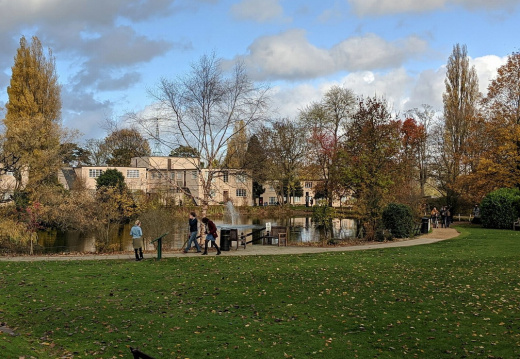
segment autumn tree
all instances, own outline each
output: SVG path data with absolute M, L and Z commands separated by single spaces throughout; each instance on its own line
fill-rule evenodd
M 23 36 L 15 58 L 10 84 L 7 89 L 8 99 L 4 124 L 6 129 L 4 150 L 20 158 L 20 167 L 16 169 L 15 176 L 19 189 L 22 183 L 22 172 L 28 169 L 29 181 L 27 187 L 30 191 L 33 191 L 40 185 L 54 179 L 61 164 L 60 155 L 60 140 L 62 135 L 61 122 L 61 108 L 60 87 L 55 65 L 55 59 L 50 48 L 46 56 L 41 43 L 37 37 L 33 37 L 30 45 Z
M 243 168 L 245 164 L 245 156 L 247 151 L 248 137 L 246 128 L 243 121 L 238 121 L 235 125 L 233 130 L 234 134 L 229 139 L 227 143 L 226 156 L 224 160 L 223 166 L 226 168 Z
M 237 63 L 230 72 L 224 72 L 221 65 L 221 61 L 214 55 L 203 55 L 197 62 L 191 64 L 191 72 L 174 80 L 163 79 L 158 86 L 151 94 L 157 101 L 164 118 L 168 118 L 167 123 L 169 138 L 162 139 L 164 145 L 172 148 L 176 148 L 181 145 L 194 147 L 200 155 L 200 162 L 194 158 L 193 164 L 199 172 L 202 190 L 198 198 L 202 208 L 202 217 L 206 214 L 209 203 L 212 198 L 211 193 L 213 178 L 219 175 L 220 167 L 224 158 L 229 140 L 236 134 L 263 119 L 267 110 L 267 89 L 256 87 L 246 74 L 245 66 L 241 63 Z M 137 120 L 142 124 L 144 129 L 150 129 L 149 121 L 145 119 Z M 185 195 L 193 196 L 192 192 Z
M 348 128 L 348 136 L 341 150 L 342 176 L 342 184 L 353 192 L 356 199 L 357 208 L 361 215 L 362 224 L 368 239 L 374 238 L 378 222 L 381 217 L 381 210 L 392 198 L 391 190 L 394 184 L 394 177 L 399 174 L 398 157 L 401 146 L 400 121 L 393 119 L 387 104 L 384 100 L 375 97 L 359 98 L 358 108 Z
M 456 191 L 455 184 L 459 174 L 468 173 L 467 162 L 470 149 L 467 145 L 471 132 L 471 127 L 477 116 L 477 106 L 480 96 L 478 89 L 478 79 L 474 66 L 470 67 L 466 46 L 456 44 L 448 60 L 445 82 L 445 90 L 443 94 L 444 114 L 444 129 L 441 144 L 442 152 L 439 159 L 442 165 L 440 169 L 439 178 L 445 189 L 448 204 L 456 208 L 458 204 L 459 193 Z
M 304 123 L 308 130 L 307 136 L 309 143 L 309 160 L 314 168 L 318 171 L 319 177 L 323 182 L 322 188 L 323 194 L 328 201 L 329 206 L 332 206 L 333 196 L 338 194 L 338 180 L 339 172 L 338 149 L 342 141 L 346 135 L 346 127 L 354 112 L 356 103 L 354 93 L 350 90 L 337 86 L 333 86 L 327 92 L 322 100 L 312 104 L 300 112 L 300 120 Z
M 110 166 L 130 166 L 132 157 L 141 157 L 150 156 L 151 152 L 150 147 L 147 140 L 143 138 L 139 132 L 135 129 L 120 129 L 112 132 L 105 138 L 102 145 L 108 156 L 105 163 Z
M 496 78 L 492 80 L 488 88 L 487 96 L 482 100 L 482 111 L 478 123 L 484 128 L 478 134 L 472 143 L 479 151 L 475 170 L 460 180 L 470 195 L 472 201 L 478 203 L 486 194 L 503 187 L 520 187 L 520 53 L 512 53 L 508 58 L 507 62 L 498 69 Z

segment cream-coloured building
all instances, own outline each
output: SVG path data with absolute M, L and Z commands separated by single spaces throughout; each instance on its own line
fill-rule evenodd
M 316 200 L 316 193 L 318 186 L 322 181 L 317 180 L 304 180 L 299 183 L 303 190 L 303 196 L 291 196 L 288 198 L 279 194 L 276 189 L 276 183 L 267 183 L 263 184 L 265 191 L 260 197 L 260 201 L 262 205 L 276 205 L 283 202 L 286 202 L 297 206 L 300 205 L 312 206 L 317 205 L 320 200 Z M 352 197 L 350 196 L 343 198 L 334 198 L 332 205 L 334 207 L 347 206 L 351 205 Z
M 157 195 L 166 202 L 178 204 L 194 201 L 196 205 L 200 204 L 204 186 L 208 179 L 210 170 L 206 169 L 200 170 L 200 160 L 196 158 L 187 158 L 156 156 L 131 158 L 131 167 L 89 166 L 84 166 L 72 169 L 67 167 L 61 170 L 58 177 L 61 183 L 67 188 L 72 188 L 75 181 L 81 181 L 87 189 L 96 190 L 96 180 L 105 170 L 114 168 L 123 173 L 128 188 L 133 191 L 141 191 L 145 193 Z M 212 174 L 210 194 L 210 204 L 221 204 L 231 201 L 234 205 L 241 206 L 253 205 L 252 192 L 252 181 L 245 171 L 231 169 L 225 170 L 211 170 Z

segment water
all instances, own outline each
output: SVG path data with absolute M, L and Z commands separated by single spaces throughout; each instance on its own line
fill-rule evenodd
M 326 238 L 325 231 L 314 224 L 310 216 L 285 218 L 257 218 L 250 216 L 239 215 L 236 211 L 225 215 L 220 219 L 213 220 L 218 228 L 236 228 L 239 235 L 245 235 L 264 227 L 266 223 L 270 223 L 274 226 L 284 226 L 289 228 L 289 241 L 293 243 L 304 243 L 319 242 Z M 149 242 L 168 231 L 168 235 L 163 238 L 163 250 L 179 249 L 183 246 L 189 234 L 188 219 L 176 219 L 158 220 L 156 215 L 141 218 L 144 239 L 144 249 L 155 251 L 155 246 Z M 80 233 L 72 231 L 66 232 L 53 231 L 40 231 L 38 240 L 39 252 L 49 253 L 72 252 L 96 252 L 95 238 L 97 234 L 91 233 Z M 130 224 L 113 229 L 107 251 L 132 251 L 132 240 L 129 234 L 131 225 Z M 345 239 L 354 238 L 357 232 L 357 221 L 352 219 L 333 219 L 331 238 Z

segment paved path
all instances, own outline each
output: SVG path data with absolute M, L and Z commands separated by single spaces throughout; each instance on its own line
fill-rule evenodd
M 434 230 L 430 233 L 410 240 L 386 242 L 376 242 L 360 245 L 329 247 L 295 246 L 280 247 L 273 245 L 248 245 L 245 250 L 241 247 L 235 251 L 236 245 L 229 251 L 223 252 L 222 256 L 266 255 L 297 254 L 318 253 L 348 251 L 377 249 L 395 247 L 403 247 L 434 243 L 440 241 L 456 237 L 460 234 L 454 228 L 439 228 Z M 121 254 L 115 254 L 101 255 L 97 254 L 63 255 L 31 256 L 10 256 L 0 257 L 0 261 L 4 262 L 21 261 L 51 261 L 74 260 L 106 260 L 110 259 L 129 260 L 134 260 L 134 256 L 133 251 Z M 162 253 L 163 258 L 200 256 L 200 253 L 193 252 L 186 254 L 178 252 L 166 253 Z M 149 253 L 145 255 L 145 259 L 155 258 L 156 254 Z M 208 255 L 213 257 L 216 253 L 212 250 Z

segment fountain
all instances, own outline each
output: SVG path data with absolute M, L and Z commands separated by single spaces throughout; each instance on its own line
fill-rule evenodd
M 239 217 L 239 214 L 234 207 L 232 202 L 230 201 L 229 200 L 226 204 L 227 212 L 231 219 L 231 225 L 236 225 L 238 221 Z

